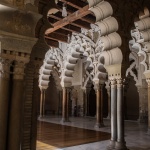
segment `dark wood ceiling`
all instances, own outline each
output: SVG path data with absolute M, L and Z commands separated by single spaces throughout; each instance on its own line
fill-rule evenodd
M 45 34 L 45 39 L 49 45 L 50 46 L 54 47 L 58 47 L 58 41 L 64 42 L 67 43 L 68 41 L 68 36 L 71 36 L 72 32 L 79 33 L 81 32 L 81 28 L 90 29 L 90 24 L 95 23 L 95 17 L 89 9 L 89 6 L 87 1 L 85 0 L 59 0 L 57 4 L 58 12 L 54 14 L 50 14 L 48 17 L 48 19 L 50 23 L 53 27 L 48 29 Z M 67 12 L 67 16 L 65 17 L 62 16 L 62 9 L 64 4 L 65 4 Z

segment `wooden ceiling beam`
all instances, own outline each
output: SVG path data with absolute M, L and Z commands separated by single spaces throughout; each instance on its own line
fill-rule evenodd
M 59 43 L 60 42 L 49 39 L 45 38 L 46 43 L 50 46 L 53 47 L 57 48 L 58 46 L 59 48 Z
M 82 19 L 80 19 L 75 21 L 71 24 L 74 25 L 75 25 L 82 28 L 89 29 L 87 30 L 91 29 L 90 24 L 86 22 L 81 20 Z
M 87 9 L 89 9 L 89 7 L 87 4 L 86 6 L 79 10 L 71 14 L 63 19 L 62 19 L 59 21 L 53 24 L 54 28 L 50 28 L 46 31 L 46 35 L 47 34 L 51 33 L 59 29 L 60 28 L 61 28 L 73 22 L 74 21 L 75 21 L 91 13 L 91 11 Z
M 45 38 L 57 41 L 59 41 L 67 43 L 68 41 L 68 36 L 64 35 L 65 34 L 60 34 L 56 32 L 53 32 L 53 33 L 46 35 L 45 34 Z
M 91 24 L 94 24 L 96 20 L 95 17 L 94 18 L 92 11 L 90 14 L 92 15 L 89 17 L 85 16 L 85 17 L 80 18 L 80 20 L 85 21 Z M 67 9 L 67 13 L 70 15 L 71 14 L 75 12 L 69 9 Z M 61 13 L 62 11 L 62 9 L 59 5 L 58 8 Z
M 76 20 L 75 22 L 71 23 L 70 24 L 78 27 L 88 29 L 89 31 L 90 27 L 90 24 L 84 21 L 83 22 L 80 18 L 80 20 Z M 49 17 L 55 19 L 59 21 L 61 20 L 61 18 L 54 15 L 49 15 Z M 52 23 L 52 25 L 53 25 L 53 24 Z
M 67 30 L 65 29 L 67 28 L 63 29 L 62 28 L 55 31 L 56 32 L 60 34 L 67 35 L 71 35 L 72 33 L 72 32 Z
M 81 32 L 81 28 L 71 25 L 67 25 L 61 28 L 71 32 L 80 33 Z

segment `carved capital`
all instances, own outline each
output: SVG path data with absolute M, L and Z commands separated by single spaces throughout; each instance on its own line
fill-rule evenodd
M 95 84 L 94 87 L 95 90 L 98 91 L 102 90 L 103 86 L 103 84 Z
M 116 83 L 117 85 L 116 79 L 112 79 L 114 80 L 110 80 L 111 84 L 111 89 L 117 88 L 116 87 Z
M 123 84 L 123 82 L 122 78 L 118 79 L 117 80 L 117 88 L 122 88 Z
M 16 79 L 23 79 L 24 77 L 24 75 L 25 63 L 20 61 L 15 61 L 13 74 L 13 78 Z
M 10 73 L 10 67 L 11 61 L 8 59 L 0 58 L 0 77 L 3 78 L 9 79 Z
M 148 70 L 144 72 L 144 76 L 145 75 L 148 86 L 150 89 L 150 70 Z

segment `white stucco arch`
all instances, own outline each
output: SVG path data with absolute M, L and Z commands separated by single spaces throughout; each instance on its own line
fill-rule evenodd
M 61 74 L 62 62 L 62 51 L 58 48 L 50 48 L 46 54 L 45 53 L 45 58 L 43 62 L 43 64 L 40 69 L 39 74 L 40 74 L 39 77 L 39 87 L 43 89 L 47 89 L 48 87 L 49 82 L 49 78 L 54 69 L 58 68 L 57 70 L 59 71 L 57 72 Z
M 131 35 L 133 39 L 132 42 L 132 49 L 134 49 L 138 56 L 142 56 L 142 60 L 140 59 L 141 57 L 139 57 L 140 64 L 144 66 L 144 70 L 143 68 L 142 73 L 145 73 L 150 71 L 150 59 L 149 55 L 150 49 L 150 14 L 148 9 L 146 8 L 145 7 L 144 12 L 139 13 L 139 20 L 135 22 L 134 21 L 135 29 L 131 30 Z
M 87 57 L 86 61 L 89 66 L 89 67 L 94 70 L 90 73 L 94 76 L 93 81 L 95 82 L 99 82 L 99 79 L 104 80 L 106 80 L 107 73 L 103 66 L 106 66 L 116 64 L 121 64 L 122 60 L 123 59 L 121 50 L 118 48 L 121 46 L 122 42 L 120 35 L 116 32 L 118 29 L 118 24 L 117 20 L 113 17 L 112 18 L 113 10 L 110 4 L 111 3 L 105 2 L 107 1 L 98 0 L 92 1 L 88 0 L 89 4 L 89 8 L 94 14 L 96 18 L 96 25 L 95 30 L 100 33 L 99 34 L 99 39 L 92 46 L 92 43 L 88 42 L 86 42 L 87 38 L 83 38 L 76 41 L 76 45 L 74 47 L 70 45 L 71 50 L 71 54 L 67 57 L 67 61 L 65 65 L 65 69 L 63 75 L 63 77 L 61 81 L 61 85 L 64 86 L 71 86 L 72 84 L 72 75 L 74 71 L 74 68 L 78 59 L 82 57 Z M 100 62 L 100 58 L 104 57 L 105 62 L 103 63 Z M 84 35 L 87 35 L 88 30 L 87 32 L 85 29 Z M 87 44 L 90 43 L 90 45 Z M 98 30 L 96 29 L 99 28 Z M 89 61 L 90 63 L 87 62 Z

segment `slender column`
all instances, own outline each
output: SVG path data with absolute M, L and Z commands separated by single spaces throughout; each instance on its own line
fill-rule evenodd
M 62 92 L 63 91 L 59 90 L 59 99 L 58 110 L 58 114 L 59 116 L 62 111 Z
M 86 116 L 89 116 L 89 97 L 91 88 L 87 88 L 86 90 L 86 94 L 87 104 L 87 111 Z
M 70 92 L 68 88 L 67 90 L 67 94 L 66 97 L 67 95 L 66 100 L 66 121 L 69 122 L 69 92 Z
M 111 117 L 111 102 L 110 91 L 111 93 L 110 86 L 110 82 L 108 80 L 106 83 L 105 81 L 106 87 L 105 88 L 107 89 L 108 101 L 108 114 L 107 119 L 110 119 Z
M 115 80 L 111 80 L 111 139 L 109 144 L 108 149 L 111 150 L 114 148 L 115 148 L 115 144 L 117 140 L 117 91 L 116 80 L 114 79 Z
M 96 90 L 96 123 L 95 128 L 97 128 L 104 127 L 103 118 L 103 94 L 102 89 L 103 85 L 97 85 Z
M 85 89 L 84 93 L 85 97 L 84 95 L 85 101 L 85 116 L 87 116 L 87 110 L 88 112 L 87 107 L 88 107 L 87 96 L 87 90 Z
M 40 117 L 43 117 L 43 107 L 44 95 L 44 89 L 41 89 L 41 93 L 40 102 Z
M 42 110 L 43 118 L 45 115 L 45 94 L 46 90 L 44 88 L 43 90 L 43 99 Z
M 61 122 L 64 123 L 65 122 L 69 122 L 69 89 L 65 87 L 63 89 L 63 96 L 62 109 L 62 118 Z
M 127 119 L 128 119 L 127 114 L 127 99 L 126 101 L 127 93 L 128 86 L 129 78 L 127 81 L 127 79 L 123 81 L 123 108 L 124 116 L 124 120 Z
M 107 118 L 110 119 L 111 117 L 111 99 L 110 94 L 111 90 L 110 92 L 110 87 L 107 88 L 108 100 L 108 114 Z
M 124 120 L 123 105 L 123 88 L 122 79 L 118 79 L 117 82 L 117 140 L 116 144 L 115 149 L 120 150 L 126 150 L 127 148 L 125 144 L 124 135 Z
M 147 79 L 148 87 L 148 135 L 150 135 L 150 79 Z
M 9 83 L 10 73 L 9 75 L 10 71 L 10 62 L 4 59 L 0 59 L 0 150 L 6 150 L 6 144 L 7 146 L 6 141 L 7 133 L 8 117 L 8 110 L 9 94 Z
M 86 101 L 86 89 L 81 90 L 83 91 L 83 116 L 86 116 L 86 104 L 87 106 Z
M 8 150 L 20 150 L 21 138 L 21 125 L 22 119 L 23 101 L 22 101 L 24 90 L 24 63 L 20 62 L 15 62 L 14 66 L 13 81 L 12 93 L 11 104 L 9 118 L 9 123 L 8 144 Z

